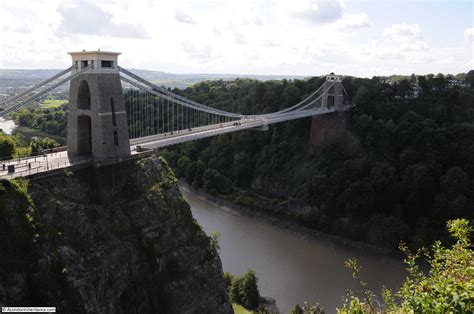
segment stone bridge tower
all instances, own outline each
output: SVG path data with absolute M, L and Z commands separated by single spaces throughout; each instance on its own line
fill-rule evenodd
M 117 159 L 123 159 L 130 155 L 130 149 L 128 131 L 127 118 L 124 99 L 117 62 L 119 53 L 100 51 L 69 52 L 72 57 L 73 67 L 73 74 L 87 67 L 91 67 L 70 82 L 68 117 L 68 128 L 67 147 L 69 156 L 88 155 L 92 156 L 94 160 L 100 162 Z
M 334 112 L 322 115 L 313 116 L 312 120 L 310 138 L 310 145 L 318 147 L 317 146 L 336 140 L 346 133 L 350 119 L 350 109 L 345 107 L 345 104 L 342 81 L 342 77 L 332 73 L 327 76 L 323 88 L 323 95 L 321 99 L 321 107 L 330 109 L 335 108 Z
M 343 109 L 344 105 L 344 97 L 342 83 L 342 77 L 332 73 L 326 77 L 326 81 L 324 83 L 323 91 L 323 95 L 321 99 L 322 103 L 321 104 L 323 108 L 329 108 L 334 107 L 334 109 L 339 110 Z

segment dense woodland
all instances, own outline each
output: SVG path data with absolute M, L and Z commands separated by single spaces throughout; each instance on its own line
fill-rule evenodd
M 317 148 L 309 146 L 310 119 L 303 119 L 272 125 L 268 131 L 243 131 L 183 144 L 162 151 L 178 175 L 197 188 L 203 188 L 238 205 L 268 213 L 322 231 L 393 248 L 403 239 L 415 248 L 446 236 L 444 225 L 447 220 L 457 217 L 474 218 L 474 89 L 470 87 L 451 87 L 447 82 L 451 77 L 440 75 L 396 77 L 388 79 L 376 77 L 369 79 L 346 77 L 342 83 L 357 105 L 352 114 L 350 130 L 345 136 L 336 141 Z M 259 81 L 248 79 L 205 81 L 183 90 L 173 91 L 196 101 L 229 111 L 250 114 L 266 113 L 284 109 L 303 99 L 323 83 L 324 77 L 305 80 Z M 3 157 L 14 155 L 16 146 L 27 146 L 29 154 L 57 145 L 54 141 L 40 139 L 36 135 L 46 134 L 60 141 L 66 137 L 66 105 L 34 107 L 21 110 L 12 116 L 21 126 L 14 137 L 0 136 L 0 152 Z M 410 83 L 417 83 L 423 90 L 418 98 L 410 98 Z M 307 205 L 289 208 L 277 205 L 291 199 Z M 474 70 L 465 75 L 466 82 L 473 83 Z M 33 130 L 35 137 L 27 136 Z
M 338 141 L 316 148 L 310 147 L 308 143 L 311 120 L 304 119 L 272 125 L 268 132 L 246 131 L 223 135 L 213 138 L 183 144 L 163 152 L 174 167 L 178 176 L 182 177 L 195 187 L 202 187 L 212 194 L 218 194 L 237 204 L 271 213 L 322 231 L 393 248 L 403 239 L 415 247 L 430 243 L 435 239 L 446 238 L 445 222 L 456 217 L 474 218 L 474 88 L 448 87 L 448 78 L 440 74 L 407 78 L 390 85 L 382 78 L 363 79 L 346 77 L 343 83 L 357 105 L 352 114 L 350 132 Z M 287 107 L 302 99 L 322 83 L 321 78 L 307 80 L 258 82 L 246 79 L 231 81 L 207 81 L 178 92 L 187 97 L 225 110 L 247 114 L 271 112 Z M 312 208 L 303 211 L 286 210 L 274 205 L 289 199 L 301 200 Z M 417 99 L 407 99 L 411 81 L 417 83 L 423 90 Z M 474 71 L 466 76 L 466 81 L 472 82 Z

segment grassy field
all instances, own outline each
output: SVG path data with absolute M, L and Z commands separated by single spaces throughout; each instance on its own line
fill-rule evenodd
M 41 106 L 44 108 L 55 108 L 60 106 L 69 101 L 66 99 L 47 99 L 45 100 L 44 100 Z
M 246 309 L 242 306 L 236 303 L 232 303 L 232 306 L 235 314 L 252 314 L 252 311 L 250 311 Z

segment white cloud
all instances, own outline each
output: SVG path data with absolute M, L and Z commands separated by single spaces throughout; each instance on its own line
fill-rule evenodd
M 374 63 L 382 63 L 386 64 L 390 62 L 399 63 L 413 67 L 417 64 L 433 61 L 432 56 L 432 52 L 428 44 L 423 39 L 422 32 L 420 26 L 415 24 L 410 25 L 403 23 L 401 24 L 395 24 L 383 30 L 382 37 L 378 40 L 370 41 L 369 43 L 361 48 L 361 53 L 373 59 Z
M 318 24 L 319 23 L 329 23 L 334 22 L 340 18 L 341 18 L 344 10 L 344 3 L 340 0 L 308 0 L 310 1 L 298 2 L 290 1 L 289 4 L 294 6 L 294 8 L 298 8 L 293 12 L 293 16 L 304 19 L 310 22 Z
M 463 44 L 463 39 L 459 36 L 459 43 L 452 46 L 436 47 L 423 36 L 422 24 L 398 23 L 388 26 L 358 9 L 356 5 L 346 6 L 343 0 L 218 0 L 198 2 L 192 0 L 170 1 L 133 0 L 110 0 L 102 1 L 82 0 L 18 0 L 6 2 L 0 1 L 0 68 L 63 68 L 71 63 L 66 52 L 87 49 L 102 49 L 122 52 L 119 63 L 125 67 L 141 68 L 181 73 L 245 73 L 317 75 L 331 72 L 367 76 L 395 73 L 458 72 L 466 71 L 472 62 L 472 45 Z M 472 43 L 473 29 L 460 29 L 458 34 L 464 31 L 464 40 Z
M 141 26 L 129 24 L 124 22 L 120 23 L 113 21 L 113 15 L 101 8 L 90 2 L 77 0 L 72 2 L 67 2 L 59 6 L 57 10 L 61 17 L 61 22 L 58 28 L 60 34 L 66 34 L 70 33 L 74 34 L 97 35 L 101 35 L 132 38 L 149 38 L 148 33 Z
M 474 41 L 474 28 L 469 28 L 464 30 L 464 41 L 467 43 L 473 43 Z
M 178 22 L 180 22 L 190 24 L 195 24 L 195 22 L 191 16 L 185 13 L 179 9 L 175 9 L 174 14 L 175 17 Z
M 342 17 L 338 22 L 341 27 L 346 28 L 355 28 L 353 29 L 362 28 L 366 28 L 371 26 L 368 15 L 367 14 L 362 12 L 363 13 L 354 13 L 356 14 L 345 13 Z
M 210 59 L 212 56 L 212 46 L 208 44 L 200 46 L 197 46 L 191 42 L 187 41 L 182 43 L 182 46 L 185 53 L 189 56 L 193 58 L 200 59 Z
M 420 26 L 416 24 L 409 24 L 404 23 L 400 24 L 393 24 L 390 28 L 386 28 L 383 32 L 383 36 L 391 40 L 401 41 L 412 40 L 420 40 L 422 39 Z

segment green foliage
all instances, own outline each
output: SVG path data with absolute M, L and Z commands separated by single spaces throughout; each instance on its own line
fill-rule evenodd
M 226 289 L 230 294 L 230 289 L 232 285 L 232 281 L 234 280 L 234 276 L 232 274 L 228 272 L 224 272 L 224 280 Z
M 43 138 L 33 137 L 30 143 L 31 153 L 31 154 L 35 155 L 41 153 L 42 150 L 58 147 L 61 145 L 58 143 L 53 139 L 46 137 L 47 138 Z
M 0 276 L 5 279 L 9 274 L 26 269 L 31 269 L 32 265 L 37 261 L 35 242 L 39 239 L 38 230 L 38 225 L 35 218 L 36 214 L 31 199 L 28 194 L 28 182 L 24 180 L 0 180 L 0 241 L 2 244 L 0 247 Z M 12 242 L 10 239 L 16 239 Z
M 232 190 L 232 183 L 225 177 L 220 174 L 217 170 L 213 169 L 206 169 L 202 177 L 203 187 L 209 191 L 216 191 L 222 194 L 229 194 Z
M 246 309 L 241 305 L 236 303 L 232 303 L 232 307 L 234 312 L 234 314 L 252 314 L 253 312 Z
M 249 195 L 256 191 L 280 204 L 293 197 L 311 206 L 311 210 L 302 215 L 287 210 L 285 217 L 311 228 L 395 249 L 399 239 L 415 239 L 408 244 L 415 246 L 432 243 L 436 239 L 445 239 L 449 235 L 440 227 L 446 220 L 462 217 L 474 219 L 474 88 L 450 89 L 443 83 L 444 77 L 431 75 L 418 77 L 412 76 L 364 79 L 346 77 L 342 82 L 357 106 L 351 113 L 351 134 L 314 149 L 308 149 L 308 138 L 311 125 L 311 119 L 301 119 L 273 125 L 266 132 L 242 131 L 170 147 L 165 153 L 176 173 L 191 185 L 204 188 L 211 194 L 220 195 L 240 205 L 281 216 L 282 210 L 258 205 Z M 320 86 L 324 79 L 314 78 L 306 80 L 256 82 L 249 80 L 203 82 L 178 93 L 197 101 L 205 102 L 220 109 L 247 114 L 255 114 L 273 111 L 293 105 Z M 406 91 L 414 80 L 424 89 L 417 99 L 408 99 L 410 93 Z
M 394 293 L 387 289 L 383 289 L 382 296 L 386 307 L 382 308 L 375 305 L 376 295 L 367 288 L 367 284 L 360 279 L 360 269 L 355 260 L 350 259 L 346 262 L 346 266 L 353 271 L 353 276 L 360 284 L 362 293 L 360 298 L 353 293 L 348 294 L 342 309 L 338 310 L 339 313 L 365 313 L 369 312 L 406 313 L 472 313 L 474 309 L 474 252 L 471 247 L 470 235 L 473 230 L 466 219 L 457 219 L 447 222 L 447 230 L 457 241 L 449 248 L 443 246 L 440 241 L 434 243 L 430 252 L 425 249 L 419 249 L 416 253 L 412 253 L 405 244 L 400 243 L 400 250 L 406 255 L 405 262 L 409 275 L 398 292 Z M 430 266 L 429 272 L 425 273 L 420 270 L 418 259 L 424 255 Z
M 14 156 L 16 151 L 16 143 L 13 137 L 7 135 L 0 131 L 0 159 L 3 159 L 10 158 Z
M 396 246 L 401 240 L 406 240 L 409 232 L 409 227 L 404 221 L 397 217 L 389 216 L 386 217 L 382 216 L 374 216 L 369 222 L 369 229 L 367 235 L 367 240 L 371 243 L 378 245 L 382 245 L 386 244 L 392 247 Z
M 162 179 L 162 183 L 163 187 L 168 188 L 168 189 L 176 185 L 178 181 L 174 173 L 166 160 L 166 159 L 161 156 L 159 156 L 159 160 L 165 171 L 164 170 L 164 175 Z
M 219 251 L 220 249 L 219 243 L 218 241 L 221 235 L 222 234 L 218 231 L 214 231 L 210 233 L 211 243 L 212 248 L 216 250 L 214 251 Z
M 255 271 L 248 269 L 242 277 L 233 276 L 229 274 L 225 277 L 226 283 L 227 288 L 232 301 L 241 305 L 248 309 L 257 309 L 260 303 L 260 296 L 257 284 L 258 280 L 255 274 Z M 228 286 L 228 280 L 231 280 L 231 284 L 232 285 Z
M 176 175 L 179 177 L 184 176 L 186 173 L 187 168 L 191 162 L 190 158 L 186 156 L 181 156 L 178 160 L 176 170 Z
M 294 308 L 291 310 L 290 314 L 323 314 L 325 313 L 323 309 L 319 306 L 319 304 L 314 305 L 310 305 L 306 302 L 305 301 L 303 306 L 301 306 L 298 304 L 296 304 Z
M 45 106 L 31 106 L 19 110 L 12 114 L 13 118 L 19 126 L 29 128 L 47 133 L 47 134 L 60 137 L 65 138 L 67 133 L 67 103 L 63 100 L 47 100 Z

